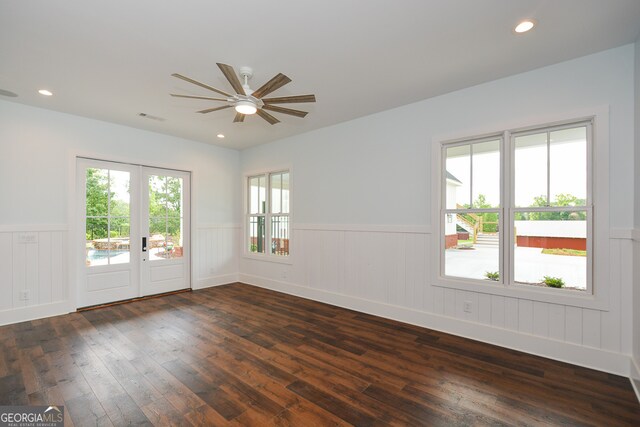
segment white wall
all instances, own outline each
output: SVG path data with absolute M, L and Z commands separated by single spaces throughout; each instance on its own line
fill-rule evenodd
M 635 380 L 636 392 L 640 399 L 640 37 L 636 40 L 635 47 L 635 70 L 634 75 L 635 79 L 635 147 L 634 151 L 635 167 L 635 176 L 634 195 L 635 206 L 634 258 L 633 319 L 633 356 L 635 364 L 632 368 Z
M 587 238 L 587 232 L 586 221 L 573 220 L 571 221 L 514 221 L 517 236 L 547 236 L 554 237 L 577 238 Z
M 240 280 L 341 305 L 616 373 L 628 374 L 631 343 L 632 242 L 629 237 L 634 221 L 633 184 L 634 178 L 633 45 L 626 46 L 517 75 L 243 151 L 241 164 L 242 172 L 276 168 L 283 164 L 293 164 L 293 219 L 292 264 L 279 264 L 240 258 Z M 608 283 L 609 308 L 591 309 L 555 301 L 541 302 L 532 297 L 509 297 L 437 287 L 431 281 L 430 262 L 434 245 L 431 188 L 431 144 L 434 139 L 495 132 L 525 123 L 543 124 L 552 118 L 609 106 L 610 202 L 610 226 L 630 232 L 617 232 L 607 244 L 612 274 Z M 463 302 L 472 301 L 473 313 L 463 312 Z
M 239 181 L 239 152 L 164 135 L 4 101 L 0 101 L 0 246 L 0 324 L 58 313 L 75 308 L 69 285 L 74 277 L 69 262 L 69 245 L 68 232 L 76 227 L 71 205 L 75 196 L 75 155 L 82 155 L 103 159 L 187 170 L 192 171 L 192 200 L 194 264 L 192 280 L 195 287 L 231 282 L 237 277 L 238 211 L 241 189 Z M 22 233 L 37 233 L 36 243 L 24 243 L 19 240 Z M 30 290 L 30 300 L 22 301 L 16 297 L 21 289 Z

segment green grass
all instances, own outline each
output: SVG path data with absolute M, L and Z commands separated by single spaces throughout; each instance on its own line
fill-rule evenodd
M 474 243 L 472 239 L 468 239 L 470 240 L 459 240 L 457 241 L 457 245 L 467 245 L 472 244 Z
M 554 255 L 571 256 L 585 256 L 586 258 L 587 252 L 582 250 L 566 249 L 543 249 L 542 252 L 544 254 Z

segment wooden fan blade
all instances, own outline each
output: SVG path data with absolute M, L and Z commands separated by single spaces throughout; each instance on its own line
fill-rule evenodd
M 207 89 L 228 97 L 229 97 L 233 96 L 221 90 L 217 89 L 213 87 L 184 76 L 177 73 L 173 73 L 172 76 Z
M 204 114 L 224 109 L 229 108 L 232 106 L 230 105 L 224 105 L 226 106 L 211 108 L 198 111 L 196 112 Z
M 236 113 L 236 115 L 233 121 L 234 123 L 239 122 L 244 122 L 245 116 L 244 114 L 240 113 Z
M 252 93 L 252 97 L 253 96 L 257 98 L 261 98 L 266 95 L 274 91 L 292 81 L 285 74 L 279 73 L 274 77 L 258 89 Z
M 234 70 L 232 66 L 226 64 L 216 63 L 229 82 L 234 90 L 239 94 L 246 95 L 245 91 Z
M 227 99 L 225 98 L 215 98 L 211 97 L 195 96 L 184 95 L 176 94 L 170 94 L 171 96 L 176 97 L 184 98 L 197 99 L 207 100 L 220 101 L 225 101 L 226 103 Z
M 256 113 L 261 117 L 272 125 L 279 123 L 279 120 L 270 114 L 264 111 L 265 110 L 258 109 Z
M 312 95 L 302 95 L 282 97 L 267 98 L 263 98 L 262 101 L 266 104 L 270 104 L 293 103 L 299 103 L 316 102 L 315 95 L 311 94 Z
M 297 110 L 281 107 L 273 105 L 265 105 L 261 108 L 263 109 L 273 111 L 298 117 L 303 118 L 308 114 L 308 112 Z

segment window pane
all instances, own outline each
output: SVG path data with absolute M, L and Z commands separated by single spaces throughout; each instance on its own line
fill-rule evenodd
M 281 197 L 282 193 L 282 174 L 278 173 L 279 174 L 271 174 L 271 211 L 273 213 L 282 213 L 282 201 Z
M 457 214 L 453 213 L 445 214 L 445 263 L 444 274 L 448 276 L 485 280 L 498 280 L 489 278 L 499 276 L 499 231 L 498 227 L 499 215 L 496 211 L 482 214 Z
M 282 173 L 282 213 L 290 213 L 290 176 L 288 172 Z
M 517 283 L 545 286 L 545 277 L 562 280 L 563 287 L 582 290 L 586 290 L 587 284 L 587 228 L 586 211 L 573 212 L 565 211 L 553 212 L 520 212 L 516 213 L 514 228 L 515 232 L 514 278 Z
M 500 140 L 472 144 L 472 181 L 473 203 L 473 208 L 491 208 L 500 206 Z
M 167 217 L 162 217 L 160 218 L 149 218 L 149 239 L 147 243 L 149 258 L 152 261 L 164 259 L 166 258 L 166 248 L 167 244 L 166 240 L 167 232 Z
M 104 216 L 108 215 L 108 196 L 109 188 L 108 169 L 102 169 L 88 168 L 86 171 L 86 216 Z
M 470 180 L 471 166 L 470 145 L 451 147 L 446 149 L 446 163 L 445 178 L 446 186 L 445 190 L 446 194 L 446 209 L 455 209 L 459 207 L 470 207 Z
M 249 251 L 255 253 L 265 253 L 265 217 L 253 216 L 249 218 L 249 228 L 248 226 L 249 234 L 249 241 L 248 243 L 249 247 Z
M 271 238 L 272 244 L 271 253 L 276 255 L 289 256 L 289 216 L 271 216 Z
M 265 213 L 266 197 L 266 178 L 263 174 L 262 176 L 253 177 L 249 178 L 249 214 Z
M 112 216 L 129 217 L 130 207 L 130 172 L 111 170 L 109 172 L 109 190 L 111 194 L 110 201 L 110 215 Z
M 556 131 L 550 133 L 550 174 L 551 206 L 585 206 L 587 191 L 587 151 L 586 126 Z
M 167 205 L 167 212 L 168 216 L 180 217 L 182 212 L 182 202 L 183 182 L 182 178 L 167 177 L 167 193 L 166 197 Z
M 515 137 L 515 206 L 521 207 L 532 206 L 547 206 L 547 132 L 527 136 Z
M 86 218 L 86 266 L 104 265 L 108 264 L 109 245 L 108 234 L 108 220 L 105 216 L 104 218 Z

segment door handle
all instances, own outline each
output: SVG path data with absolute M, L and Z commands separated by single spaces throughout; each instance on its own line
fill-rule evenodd
M 147 237 L 142 237 L 142 252 L 147 252 Z

